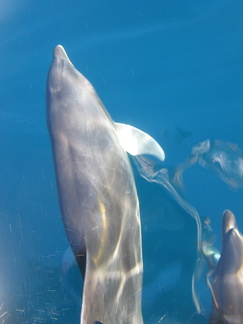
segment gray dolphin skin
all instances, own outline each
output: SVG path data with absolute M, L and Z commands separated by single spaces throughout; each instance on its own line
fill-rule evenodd
M 126 151 L 136 155 L 145 153 L 152 154 L 163 161 L 164 153 L 161 147 L 148 135 L 139 130 L 128 125 L 114 123 L 89 81 L 75 69 L 62 46 L 58 45 L 54 51 L 54 58 L 48 74 L 47 87 L 47 123 L 51 139 L 60 207 L 63 221 L 67 236 L 81 272 L 84 277 L 81 318 L 81 324 L 101 323 L 108 324 L 120 323 L 127 324 L 143 323 L 141 308 L 141 298 L 143 265 L 142 256 L 140 214 L 137 193 L 132 170 Z
M 213 302 L 211 315 L 209 323 L 234 324 L 243 324 L 243 237 L 238 230 L 234 215 L 231 211 L 227 210 L 223 213 L 222 234 L 222 249 L 220 258 L 213 276 L 212 284 L 210 286 L 213 298 Z

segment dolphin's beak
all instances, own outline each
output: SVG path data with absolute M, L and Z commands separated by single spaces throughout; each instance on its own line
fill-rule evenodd
M 58 45 L 57 45 L 54 50 L 54 55 L 53 53 L 54 58 L 58 58 L 66 61 L 73 66 L 73 65 L 68 56 L 66 52 L 63 47 L 64 46 Z
M 229 210 L 225 210 L 223 214 L 222 230 L 222 234 L 223 236 L 231 229 L 238 229 L 234 214 Z

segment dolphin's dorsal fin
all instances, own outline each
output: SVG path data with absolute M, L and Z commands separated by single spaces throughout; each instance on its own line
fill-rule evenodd
M 146 154 L 147 155 L 151 155 L 155 157 L 160 160 L 164 161 L 165 157 L 165 153 L 161 147 L 151 136 L 137 128 L 131 126 L 126 124 L 119 123 L 115 123 L 116 131 L 119 141 L 124 150 L 133 156 Z

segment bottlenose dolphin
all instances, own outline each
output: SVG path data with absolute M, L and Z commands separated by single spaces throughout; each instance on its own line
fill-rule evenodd
M 210 323 L 235 324 L 243 324 L 243 237 L 238 230 L 238 229 L 234 215 L 231 211 L 227 210 L 223 213 L 222 232 L 222 248 L 221 255 L 216 268 L 212 276 L 212 283 L 208 279 L 208 283 L 212 293 L 213 300 Z
M 89 81 L 75 69 L 62 46 L 58 45 L 54 51 L 54 59 L 49 71 L 47 83 L 47 123 L 51 139 L 60 207 L 63 221 L 70 244 L 84 279 L 81 318 L 81 323 L 86 324 L 97 323 L 112 324 L 116 323 L 139 324 L 143 323 L 141 311 L 141 298 L 143 263 L 142 259 L 140 213 L 137 193 L 132 170 L 126 151 L 132 154 L 152 154 L 163 161 L 164 152 L 157 142 L 145 133 L 128 125 L 114 123 Z

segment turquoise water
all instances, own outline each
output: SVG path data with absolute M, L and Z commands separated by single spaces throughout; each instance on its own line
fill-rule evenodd
M 45 85 L 54 47 L 58 44 L 62 44 L 76 67 L 92 82 L 104 104 L 114 120 L 135 126 L 150 134 L 161 144 L 166 154 L 166 160 L 163 166 L 173 174 L 178 166 L 185 162 L 190 156 L 192 147 L 207 139 L 233 143 L 243 150 L 242 122 L 243 112 L 242 72 L 243 32 L 243 5 L 241 1 L 155 1 L 58 1 L 32 1 L 2 0 L 0 6 L 0 100 L 0 139 L 1 161 L 0 186 L 1 190 L 0 207 L 0 311 L 6 323 L 79 323 L 81 278 L 77 268 L 72 264 L 66 251 L 68 244 L 62 224 L 58 205 L 50 143 L 45 120 Z M 196 251 L 197 234 L 196 223 L 162 186 L 146 182 L 135 172 L 141 208 L 144 264 L 143 310 L 145 323 L 206 323 L 210 310 L 211 298 L 203 275 L 199 282 L 200 299 L 206 315 L 197 315 L 192 298 L 191 281 L 197 256 Z M 213 162 L 209 160 L 206 168 L 197 163 L 183 172 L 183 187 L 175 187 L 185 200 L 196 209 L 202 218 L 210 217 L 210 224 L 216 236 L 216 245 L 220 250 L 221 217 L 224 209 L 229 208 L 235 213 L 241 233 L 243 231 L 241 174 L 237 174 L 233 189 L 226 169 L 220 174 L 212 168 Z M 227 162 L 232 158 L 232 152 L 228 151 Z M 65 266 L 71 266 L 65 275 Z M 225 152 L 229 146 L 223 146 Z

